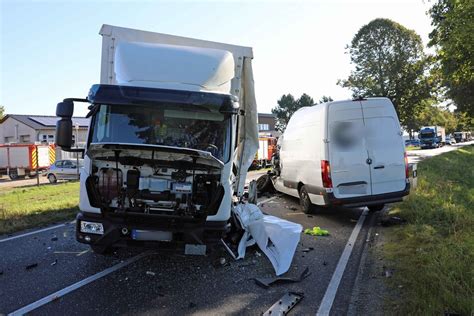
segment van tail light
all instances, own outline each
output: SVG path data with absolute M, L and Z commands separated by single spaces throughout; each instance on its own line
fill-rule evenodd
M 405 173 L 406 179 L 409 179 L 409 167 L 407 154 L 405 151 L 404 155 L 405 167 Z
M 329 161 L 325 160 L 321 160 L 321 171 L 323 187 L 326 188 L 332 188 L 332 181 L 330 171 L 330 166 Z

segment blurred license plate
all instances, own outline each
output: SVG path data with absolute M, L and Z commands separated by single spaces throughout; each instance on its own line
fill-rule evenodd
M 172 232 L 161 231 L 157 231 L 141 230 L 133 229 L 131 235 L 132 239 L 136 240 L 149 241 L 171 241 L 173 236 L 172 237 Z

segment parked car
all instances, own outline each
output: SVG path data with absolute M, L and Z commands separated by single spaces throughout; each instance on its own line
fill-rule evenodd
M 59 180 L 71 180 L 78 179 L 78 169 L 77 171 L 78 166 L 76 160 L 58 160 L 52 165 L 48 168 L 44 175 L 47 177 L 50 183 L 55 183 Z M 79 160 L 79 168 L 83 167 L 83 160 Z
M 420 140 L 416 139 L 407 139 L 409 140 L 405 140 L 405 146 L 411 146 L 420 147 Z
M 446 143 L 447 145 L 451 145 L 456 144 L 456 142 L 455 138 L 450 136 L 446 136 Z

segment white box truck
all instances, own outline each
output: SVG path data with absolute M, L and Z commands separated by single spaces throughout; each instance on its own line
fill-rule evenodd
M 316 206 L 343 205 L 351 207 L 367 206 L 372 210 L 382 209 L 385 203 L 401 201 L 403 196 L 409 194 L 408 165 L 399 121 L 392 103 L 388 98 L 369 98 L 325 103 L 299 109 L 291 118 L 279 142 L 280 147 L 277 171 L 272 180 L 276 190 L 299 198 L 304 211 L 309 212 Z
M 251 61 L 253 57 L 251 48 L 105 25 L 99 30 L 103 40 L 100 84 L 93 85 L 86 99 L 66 99 L 57 106 L 57 144 L 66 150 L 71 150 L 71 119 L 74 103 L 80 101 L 89 103 L 91 123 L 80 180 L 80 212 L 77 217 L 76 237 L 79 242 L 90 244 L 94 251 L 101 253 L 115 246 L 152 244 L 175 249 L 184 249 L 186 253 L 202 253 L 208 245 L 215 244 L 229 231 L 232 205 L 243 193 L 247 169 L 254 158 L 258 145 L 257 114 Z

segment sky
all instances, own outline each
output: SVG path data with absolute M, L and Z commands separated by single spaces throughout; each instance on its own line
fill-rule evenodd
M 316 101 L 325 95 L 337 100 L 351 98 L 350 90 L 337 86 L 337 80 L 347 78 L 352 67 L 345 48 L 360 28 L 375 18 L 389 18 L 418 33 L 426 46 L 431 28 L 429 17 L 425 14 L 431 4 L 425 0 L 384 0 L 258 1 L 144 1 L 72 0 L 68 1 L 50 0 L 0 0 L 0 102 L 9 114 L 35 114 L 54 115 L 57 103 L 68 97 L 85 98 L 91 85 L 99 82 L 101 47 L 101 37 L 98 33 L 102 24 L 106 24 L 253 47 L 254 55 L 253 65 L 258 112 L 269 113 L 283 94 L 290 93 L 297 97 L 306 92 Z M 75 115 L 85 115 L 88 110 L 79 103 L 75 110 Z

